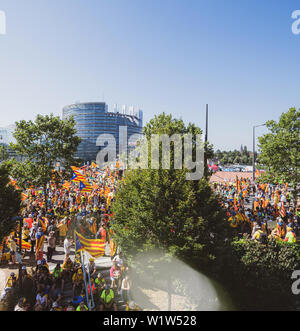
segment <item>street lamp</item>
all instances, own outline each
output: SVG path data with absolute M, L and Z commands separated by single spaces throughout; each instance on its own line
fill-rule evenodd
M 253 127 L 253 181 L 255 181 L 255 128 L 262 127 L 262 126 L 266 126 L 266 122 L 265 124 L 254 126 Z

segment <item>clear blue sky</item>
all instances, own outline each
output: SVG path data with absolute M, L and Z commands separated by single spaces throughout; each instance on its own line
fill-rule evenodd
M 65 105 L 80 101 L 105 101 L 110 105 L 132 104 L 143 109 L 146 121 L 163 111 L 182 118 L 186 122 L 192 121 L 204 129 L 206 102 L 210 105 L 209 139 L 217 149 L 238 149 L 242 143 L 252 149 L 252 126 L 273 119 L 277 120 L 280 114 L 293 106 L 300 107 L 300 35 L 293 35 L 291 30 L 293 10 L 300 9 L 300 2 L 290 0 L 80 0 L 0 0 L 0 10 L 5 11 L 7 20 L 7 35 L 0 37 L 0 105 L 1 115 L 0 126 L 5 126 L 21 119 L 34 119 L 37 113 L 52 113 L 61 115 L 61 110 Z M 263 134 L 265 129 L 260 127 L 256 133 Z

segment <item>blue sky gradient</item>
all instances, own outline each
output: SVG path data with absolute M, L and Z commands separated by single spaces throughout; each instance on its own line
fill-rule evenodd
M 263 123 L 270 119 L 278 119 L 281 113 L 292 107 L 300 107 L 300 36 L 292 33 L 292 12 L 300 8 L 300 2 L 292 0 L 256 0 L 46 0 L 0 0 L 0 9 L 6 12 L 7 34 L 0 37 L 0 105 L 1 115 L 0 126 L 5 126 L 21 119 L 34 119 L 38 113 L 52 113 L 60 115 L 64 106 L 79 101 L 105 101 L 111 106 L 116 103 L 136 106 L 144 110 L 145 121 L 162 112 L 171 113 L 187 122 L 191 121 L 204 128 L 206 102 L 210 105 L 209 139 L 217 149 L 239 149 L 242 143 L 252 149 L 252 126 Z M 258 128 L 257 134 L 265 133 L 265 128 Z

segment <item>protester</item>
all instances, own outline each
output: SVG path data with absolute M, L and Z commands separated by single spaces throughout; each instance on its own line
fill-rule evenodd
M 105 289 L 103 290 L 100 298 L 101 302 L 100 307 L 100 311 L 113 309 L 114 311 L 118 311 L 117 306 L 114 300 L 115 297 L 114 292 L 110 287 L 109 285 L 106 285 Z

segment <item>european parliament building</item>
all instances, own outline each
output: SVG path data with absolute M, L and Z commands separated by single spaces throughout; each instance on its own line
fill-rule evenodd
M 73 116 L 76 123 L 77 134 L 82 140 L 77 152 L 76 157 L 77 157 L 86 161 L 92 161 L 96 160 L 98 152 L 106 146 L 100 146 L 99 141 L 99 136 L 107 134 L 114 137 L 116 144 L 116 155 L 118 156 L 120 152 L 124 150 L 122 146 L 127 146 L 127 151 L 134 147 L 137 139 L 130 139 L 130 137 L 135 137 L 142 134 L 143 126 L 143 113 L 140 109 L 137 113 L 131 108 L 128 114 L 124 106 L 121 113 L 115 108 L 113 112 L 108 112 L 108 105 L 104 102 L 95 102 L 91 103 L 79 103 L 67 106 L 63 108 L 63 120 Z M 106 145 L 110 143 L 108 137 Z M 124 132 L 124 127 L 126 127 L 126 132 Z

